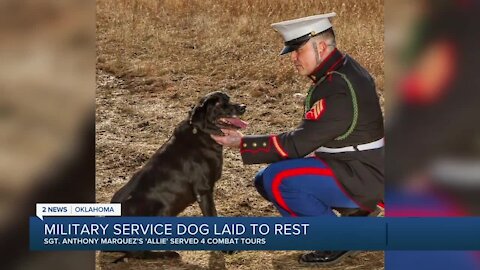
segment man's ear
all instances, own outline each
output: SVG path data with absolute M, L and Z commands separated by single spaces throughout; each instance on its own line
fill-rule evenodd
M 319 51 L 319 55 L 323 58 L 324 58 L 327 51 L 328 51 L 328 47 L 326 41 L 320 40 L 318 40 L 317 43 L 318 45 L 317 46 Z

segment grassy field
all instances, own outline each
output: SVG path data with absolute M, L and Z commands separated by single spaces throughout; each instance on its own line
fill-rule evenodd
M 333 21 L 339 49 L 354 57 L 370 71 L 376 82 L 383 104 L 384 70 L 384 44 L 383 1 L 313 1 L 299 0 L 271 1 L 249 0 L 244 1 L 210 0 L 97 0 L 97 148 L 96 152 L 97 178 L 97 201 L 106 203 L 111 197 L 170 135 L 177 123 L 186 117 L 192 105 L 202 96 L 211 91 L 224 90 L 235 100 L 247 104 L 247 112 L 243 118 L 251 124 L 245 134 L 259 134 L 281 132 L 297 126 L 302 113 L 302 105 L 293 99 L 294 93 L 304 93 L 311 81 L 297 75 L 288 57 L 279 57 L 278 53 L 282 47 L 282 39 L 269 25 L 274 22 L 305 16 L 334 11 L 338 15 Z M 131 260 L 127 263 L 111 264 L 116 254 L 102 254 L 97 257 L 97 269 L 296 269 L 299 252 L 242 252 L 229 256 L 208 252 L 181 252 L 181 261 L 151 261 Z M 223 178 L 217 184 L 215 198 L 220 216 L 277 216 L 276 210 L 256 193 L 252 183 L 252 178 L 261 165 L 243 166 L 237 152 L 226 149 Z M 329 269 L 383 269 L 383 252 L 365 252 Z M 201 215 L 195 204 L 183 213 L 188 216 Z

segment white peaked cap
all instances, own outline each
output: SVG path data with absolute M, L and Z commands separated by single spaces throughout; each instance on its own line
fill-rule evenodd
M 298 43 L 302 42 L 302 44 L 313 36 L 314 36 L 332 27 L 332 25 L 329 18 L 336 16 L 336 12 L 330 12 L 332 13 L 311 16 L 270 24 L 274 29 L 281 34 L 283 38 L 285 43 L 285 47 L 281 54 L 287 53 L 295 49 L 295 47 Z M 296 42 L 296 39 L 302 38 L 305 37 L 305 38 Z

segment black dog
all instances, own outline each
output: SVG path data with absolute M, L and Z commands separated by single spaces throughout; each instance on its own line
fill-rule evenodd
M 170 138 L 131 179 L 125 186 L 114 194 L 111 203 L 122 203 L 122 216 L 175 216 L 197 200 L 204 216 L 216 216 L 216 211 L 213 199 L 213 189 L 216 181 L 220 179 L 222 172 L 223 157 L 222 146 L 218 144 L 211 138 L 210 134 L 223 135 L 221 129 L 240 129 L 246 127 L 246 123 L 236 117 L 245 113 L 246 105 L 230 103 L 228 95 L 221 92 L 213 92 L 202 98 L 189 114 L 189 118 L 178 125 Z
M 213 92 L 202 98 L 189 114 L 189 118 L 183 121 L 176 127 L 172 136 L 148 161 L 131 179 L 127 184 L 115 193 L 111 201 L 113 203 L 122 203 L 122 216 L 176 216 L 197 200 L 204 216 L 216 216 L 216 211 L 213 195 L 215 182 L 221 178 L 223 159 L 222 145 L 217 144 L 209 135 L 223 135 L 222 129 L 242 129 L 248 125 L 237 117 L 245 112 L 246 105 L 230 103 L 228 94 L 220 92 Z M 115 263 L 126 257 L 132 257 L 147 258 L 147 252 L 128 252 L 125 256 L 116 260 Z M 173 257 L 169 255 L 154 257 L 158 258 Z
M 209 134 L 223 135 L 221 129 L 241 129 L 246 127 L 246 123 L 236 117 L 245 113 L 246 105 L 230 103 L 228 94 L 220 92 L 214 92 L 205 96 L 191 111 L 188 119 L 181 122 L 175 129 L 173 134 L 170 138 L 131 179 L 125 186 L 114 194 L 111 203 L 122 203 L 122 216 L 176 216 L 197 200 L 204 216 L 217 216 L 213 198 L 214 184 L 221 177 L 223 160 L 222 146 L 218 144 L 211 138 Z

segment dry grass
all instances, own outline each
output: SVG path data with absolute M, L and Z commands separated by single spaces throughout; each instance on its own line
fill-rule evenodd
M 194 76 L 214 80 L 223 80 L 228 79 L 254 81 L 258 80 L 280 87 L 298 87 L 299 79 L 290 64 L 288 57 L 279 58 L 277 54 L 282 46 L 281 38 L 271 29 L 270 24 L 282 20 L 332 11 L 337 12 L 338 16 L 334 23 L 338 38 L 339 47 L 353 56 L 366 66 L 378 83 L 379 89 L 383 90 L 383 0 L 363 1 L 324 1 L 286 0 L 278 2 L 254 0 L 245 1 L 209 0 L 132 0 L 114 1 L 102 0 L 97 2 L 98 58 L 98 67 L 120 76 L 161 78 L 166 81 Z
M 174 128 L 200 96 L 214 90 L 223 89 L 235 100 L 243 102 L 248 106 L 245 118 L 250 124 L 247 134 L 275 133 L 296 127 L 303 107 L 292 101 L 293 93 L 305 91 L 310 82 L 296 74 L 287 57 L 277 57 L 282 45 L 281 38 L 269 27 L 272 22 L 333 11 L 338 14 L 333 23 L 336 30 L 339 49 L 353 56 L 368 69 L 376 80 L 379 92 L 383 94 L 383 1 L 326 1 L 286 0 L 277 2 L 256 0 L 237 1 L 217 0 L 98 0 L 97 6 L 97 201 L 106 202 L 170 135 Z M 98 256 L 98 269 L 297 269 L 296 257 L 300 252 L 245 252 L 225 257 L 206 252 L 181 252 L 182 262 L 139 261 L 133 260 L 123 265 L 111 265 L 109 255 Z M 238 153 L 227 149 L 225 156 L 224 174 L 216 189 L 216 202 L 220 216 L 271 216 L 278 215 L 274 208 L 256 193 L 251 180 L 260 165 L 243 166 Z M 383 252 L 367 252 L 330 269 L 383 269 Z M 199 207 L 191 206 L 183 215 L 200 215 Z M 212 266 L 212 260 L 219 262 Z

